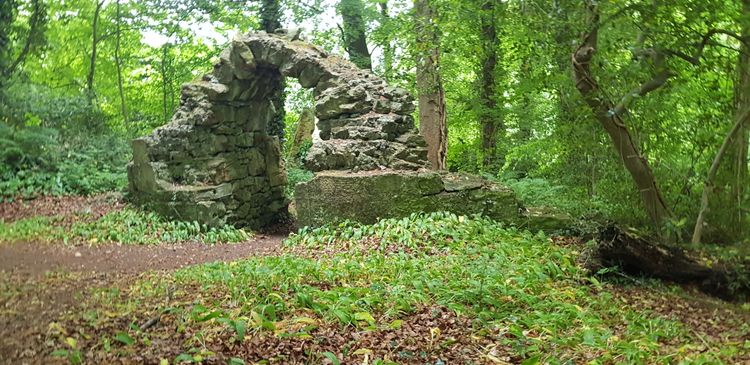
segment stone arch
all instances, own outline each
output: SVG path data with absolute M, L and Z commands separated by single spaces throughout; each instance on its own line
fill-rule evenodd
M 286 211 L 288 202 L 284 195 L 284 186 L 287 182 L 278 138 L 267 134 L 267 126 L 279 110 L 284 77 L 295 77 L 303 87 L 314 89 L 316 124 L 321 136 L 311 147 L 305 165 L 313 171 L 332 170 L 358 171 L 379 169 L 416 170 L 427 167 L 425 142 L 415 130 L 411 114 L 415 108 L 412 96 L 403 89 L 389 86 L 385 81 L 339 57 L 330 55 L 318 47 L 280 34 L 268 34 L 261 32 L 236 37 L 222 53 L 212 72 L 182 87 L 180 105 L 171 122 L 157 129 L 152 134 L 132 141 L 133 161 L 128 167 L 130 195 L 134 202 L 167 216 L 214 225 L 226 223 L 254 227 L 266 225 Z

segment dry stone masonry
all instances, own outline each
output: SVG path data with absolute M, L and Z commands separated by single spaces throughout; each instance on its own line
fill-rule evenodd
M 295 77 L 304 88 L 314 88 L 315 110 L 320 137 L 310 149 L 305 164 L 312 171 L 333 170 L 359 171 L 379 169 L 416 170 L 427 166 L 425 142 L 416 132 L 411 114 L 415 108 L 413 98 L 403 89 L 388 86 L 383 80 L 339 57 L 329 55 L 317 47 L 281 34 L 268 34 L 261 32 L 236 37 L 221 54 L 211 73 L 183 86 L 179 108 L 170 123 L 157 129 L 151 135 L 133 140 L 133 161 L 128 167 L 131 198 L 137 203 L 167 216 L 214 225 L 227 223 L 256 228 L 267 224 L 286 211 L 288 202 L 284 195 L 284 186 L 287 182 L 278 138 L 267 134 L 267 126 L 280 108 L 284 77 Z

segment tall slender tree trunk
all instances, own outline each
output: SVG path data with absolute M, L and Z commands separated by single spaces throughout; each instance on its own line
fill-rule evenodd
M 393 77 L 394 50 L 392 45 L 390 39 L 386 39 L 381 46 L 383 50 L 383 76 L 386 81 L 391 81 Z M 391 21 L 388 9 L 388 0 L 380 0 L 379 5 L 380 7 L 381 23 L 387 26 Z
M 91 101 L 95 100 L 94 85 L 97 51 L 97 47 L 99 39 L 97 31 L 101 10 L 104 3 L 103 0 L 96 3 L 95 11 L 92 22 L 92 44 L 91 53 L 89 61 L 89 68 L 86 80 L 86 92 L 89 99 Z
M 8 52 L 1 55 L 4 59 L 0 59 L 0 65 L 5 64 L 0 69 L 0 73 L 3 78 L 10 77 L 15 71 L 21 67 L 27 57 L 31 52 L 34 45 L 40 43 L 45 31 L 45 26 L 47 13 L 45 3 L 41 0 L 32 0 L 32 11 L 28 22 L 29 30 L 23 43 L 23 47 L 17 57 L 11 63 L 10 58 L 11 54 L 9 34 L 11 30 L 13 21 L 18 10 L 17 8 L 18 4 L 14 1 L 6 0 L 1 0 L 5 2 L 0 10 L 4 12 L 3 18 L 0 22 L 7 22 L 8 29 L 0 29 L 0 32 L 4 32 L 5 34 L 0 35 L 0 52 Z M 14 8 L 4 9 L 5 6 L 13 7 Z
M 498 56 L 499 40 L 496 27 L 497 6 L 501 6 L 497 0 L 485 0 L 481 8 L 481 23 L 480 38 L 482 55 L 481 56 L 481 68 L 479 76 L 479 101 L 480 107 L 478 120 L 481 126 L 481 141 L 483 157 L 483 165 L 484 169 L 493 168 L 498 168 L 499 159 L 497 146 L 498 134 L 505 129 L 502 113 L 497 104 L 496 70 L 498 62 Z
M 268 33 L 272 33 L 282 27 L 281 18 L 282 13 L 280 0 L 262 0 L 260 29 Z M 286 92 L 282 91 L 279 96 L 278 105 L 276 105 L 276 114 L 273 119 L 267 126 L 267 133 L 272 136 L 278 136 L 282 142 L 285 137 L 285 111 L 284 107 L 286 96 Z M 285 81 L 281 82 L 285 84 Z
M 439 70 L 440 62 L 440 45 L 437 25 L 435 23 L 436 16 L 434 6 L 430 0 L 416 0 L 414 6 L 415 10 L 417 66 L 416 73 L 416 79 L 419 109 L 419 129 L 421 134 L 427 142 L 428 158 L 434 170 L 445 170 L 447 144 L 447 133 L 445 95 Z
M 730 148 L 730 152 L 732 168 L 731 194 L 733 202 L 733 213 L 729 222 L 735 229 L 734 239 L 740 239 L 747 236 L 750 231 L 747 226 L 746 218 L 748 214 L 748 209 L 746 196 L 750 182 L 748 171 L 748 146 L 750 142 L 750 117 L 742 113 L 750 107 L 750 47 L 745 43 L 741 47 L 738 57 L 737 74 L 734 93 L 735 117 L 745 115 L 739 131 Z M 750 43 L 750 0 L 742 0 L 743 5 L 741 17 L 743 20 L 741 36 Z
M 344 46 L 349 56 L 350 60 L 360 68 L 371 70 L 372 66 L 371 56 L 367 46 L 366 29 L 366 24 L 364 18 L 364 4 L 362 0 L 340 0 L 337 8 L 343 19 L 343 25 L 342 34 Z
M 582 42 L 572 55 L 572 63 L 576 88 L 590 108 L 596 118 L 610 137 L 615 149 L 639 190 L 646 212 L 660 234 L 664 222 L 672 215 L 661 193 L 647 159 L 641 155 L 640 150 L 621 115 L 626 111 L 627 103 L 627 97 L 616 106 L 603 92 L 591 72 L 590 64 L 598 46 L 598 32 L 600 25 L 599 15 L 597 5 L 591 1 L 587 1 L 587 9 L 589 13 L 588 33 L 584 34 Z M 670 74 L 666 71 L 660 73 L 637 89 L 627 94 L 631 98 L 643 96 L 659 87 L 665 83 Z
M 745 196 L 748 192 L 747 187 L 750 183 L 748 179 L 748 141 L 750 126 L 750 121 L 744 120 L 736 120 L 750 104 L 750 47 L 741 42 L 737 58 L 734 85 L 734 99 L 733 103 L 734 111 L 733 123 L 739 123 L 739 129 L 728 143 L 725 156 L 722 160 L 715 177 L 712 181 L 706 181 L 705 188 L 711 193 L 704 199 L 709 199 L 707 207 L 701 209 L 698 218 L 705 227 L 699 227 L 705 231 L 704 240 L 720 243 L 728 243 L 740 241 L 750 232 L 746 226 L 748 202 Z M 740 36 L 750 41 L 750 0 L 740 0 L 742 4 L 741 11 L 738 15 L 741 32 Z
M 168 83 L 168 69 L 167 65 L 168 49 L 168 43 L 162 46 L 162 53 L 160 69 L 162 81 L 162 91 L 163 121 L 165 124 L 168 122 L 170 113 L 169 114 L 168 100 L 169 96 Z
M 121 49 L 121 0 L 116 0 L 116 34 L 115 59 L 118 82 L 118 90 L 120 99 L 121 113 L 124 121 L 127 123 L 128 119 L 126 101 L 124 92 L 122 72 L 122 62 L 120 53 Z
M 5 86 L 10 75 L 9 69 L 12 62 L 11 58 L 12 56 L 11 41 L 10 37 L 18 6 L 16 0 L 4 0 L 0 2 L 0 103 L 5 99 Z

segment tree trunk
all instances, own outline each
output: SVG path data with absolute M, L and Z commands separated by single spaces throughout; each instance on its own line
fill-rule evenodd
M 86 80 L 86 92 L 90 102 L 95 99 L 94 86 L 95 71 L 97 52 L 97 47 L 99 40 L 97 33 L 97 29 L 101 11 L 104 2 L 103 0 L 96 3 L 94 15 L 92 22 L 92 48 L 90 57 L 88 74 Z
M 684 284 L 696 284 L 701 291 L 727 300 L 744 299 L 750 295 L 750 286 L 745 282 L 735 279 L 750 269 L 748 261 L 736 263 L 726 266 L 720 262 L 710 267 L 691 257 L 679 248 L 663 245 L 649 241 L 632 233 L 624 231 L 615 226 L 609 226 L 599 231 L 598 244 L 585 256 L 586 268 L 591 272 L 596 273 L 605 268 L 616 267 L 622 272 L 633 275 L 642 275 Z
M 386 81 L 390 82 L 393 77 L 393 72 L 394 52 L 393 47 L 389 39 L 382 43 L 383 53 L 383 76 Z M 388 0 L 380 0 L 379 4 L 380 8 L 381 18 L 381 22 L 386 25 L 391 22 L 391 19 L 388 10 Z
M 168 105 L 169 93 L 168 82 L 169 82 L 167 62 L 168 53 L 168 49 L 169 43 L 162 45 L 162 53 L 160 69 L 162 81 L 162 86 L 163 120 L 164 124 L 168 123 L 170 115 Z
M 366 39 L 366 24 L 364 20 L 364 4 L 362 0 L 340 0 L 337 8 L 341 15 L 343 20 L 343 26 L 342 33 L 344 46 L 349 56 L 350 60 L 360 68 L 371 70 L 372 66 L 371 56 L 368 49 Z
M 599 17 L 597 6 L 588 2 L 587 7 L 590 15 L 589 32 L 585 34 L 581 45 L 573 52 L 572 59 L 575 85 L 596 118 L 611 138 L 614 147 L 640 192 L 645 209 L 656 229 L 660 232 L 664 222 L 672 215 L 663 198 L 647 159 L 642 156 L 628 128 L 624 123 L 622 115 L 626 110 L 629 102 L 637 96 L 643 96 L 663 85 L 671 75 L 668 70 L 661 70 L 658 74 L 635 90 L 630 92 L 616 105 L 608 99 L 599 87 L 591 72 L 590 63 L 597 48 L 598 39 Z
M 4 70 L 0 75 L 0 83 L 7 76 L 7 72 L 5 72 L 11 64 L 11 56 L 12 52 L 11 47 L 11 41 L 10 37 L 18 6 L 16 0 L 5 0 L 0 2 L 0 70 Z
M 481 142 L 483 157 L 483 165 L 484 169 L 497 168 L 499 163 L 497 144 L 498 135 L 504 128 L 503 116 L 497 105 L 497 91 L 495 75 L 498 61 L 498 54 L 499 40 L 496 29 L 496 0 L 486 0 L 482 5 L 480 40 L 482 53 L 481 60 L 479 100 L 480 107 L 478 119 L 481 126 Z
M 419 129 L 427 144 L 428 152 L 428 158 L 434 170 L 445 170 L 447 144 L 447 133 L 445 95 L 439 71 L 440 61 L 439 37 L 437 31 L 437 27 L 434 22 L 435 12 L 430 0 L 415 0 L 416 43 L 417 61 L 416 76 L 419 110 Z
M 281 10 L 281 4 L 279 0 L 263 0 L 261 10 L 261 30 L 271 33 L 282 27 L 281 20 L 282 11 Z M 273 120 L 268 123 L 266 131 L 270 136 L 278 136 L 282 142 L 285 137 L 285 111 L 284 107 L 286 96 L 286 92 L 282 90 L 279 97 L 278 104 L 276 107 L 276 114 Z M 281 82 L 285 84 L 285 80 Z
M 281 9 L 279 0 L 263 0 L 261 10 L 261 29 L 268 33 L 272 33 L 281 27 Z
M 750 117 L 750 109 L 746 109 L 745 111 L 737 116 L 735 123 L 725 138 L 711 165 L 705 182 L 701 200 L 701 205 L 692 238 L 692 244 L 700 244 L 701 238 L 704 226 L 705 216 L 708 208 L 709 198 L 713 191 L 714 187 L 714 181 L 722 159 L 729 146 L 736 142 L 739 133 L 743 130 L 743 126 Z
M 732 213 L 729 219 L 729 227 L 733 228 L 733 239 L 743 239 L 750 231 L 747 227 L 746 219 L 747 215 L 747 200 L 745 196 L 750 180 L 748 173 L 748 146 L 750 142 L 750 116 L 744 114 L 745 116 L 739 131 L 730 148 L 731 167 L 731 179 L 730 188 Z M 737 78 L 735 82 L 734 101 L 734 106 L 736 118 L 741 116 L 744 110 L 750 109 L 750 46 L 742 44 L 738 55 Z M 750 41 L 750 0 L 743 0 L 743 10 L 741 16 L 743 20 L 741 36 L 745 39 Z
M 121 112 L 124 122 L 127 123 L 128 119 L 126 101 L 124 93 L 122 70 L 122 62 L 120 54 L 121 40 L 121 0 L 116 0 L 116 43 L 114 52 L 118 82 L 118 89 L 120 100 Z
M 46 8 L 44 4 L 41 0 L 32 0 L 33 8 L 32 13 L 29 19 L 29 31 L 24 43 L 24 46 L 19 54 L 9 66 L 0 68 L 4 78 L 10 77 L 23 63 L 32 50 L 35 43 L 38 44 L 42 41 L 40 39 L 44 34 L 44 24 L 46 21 Z M 9 12 L 11 26 L 13 21 L 15 9 L 10 11 Z M 15 2 L 9 1 L 10 5 L 14 7 Z M 9 57 L 13 50 L 8 49 L 8 55 Z M 4 41 L 0 39 L 0 43 Z M 8 37 L 5 35 L 1 37 Z

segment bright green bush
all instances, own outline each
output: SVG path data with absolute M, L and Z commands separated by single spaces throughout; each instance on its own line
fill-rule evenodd
M 11 199 L 17 196 L 27 197 L 45 194 L 57 195 L 66 194 L 86 195 L 93 193 L 123 189 L 127 183 L 126 166 L 130 156 L 130 150 L 123 137 L 115 135 L 100 135 L 90 136 L 85 140 L 64 139 L 55 129 L 34 126 L 26 127 L 13 127 L 0 123 L 0 199 Z
M 130 158 L 129 137 L 109 124 L 113 120 L 83 96 L 60 95 L 46 87 L 16 80 L 5 91 L 0 102 L 0 187 L 0 200 L 7 200 L 19 196 L 27 197 L 45 194 L 59 195 L 64 194 L 85 194 L 122 189 L 126 183 L 126 164 Z

